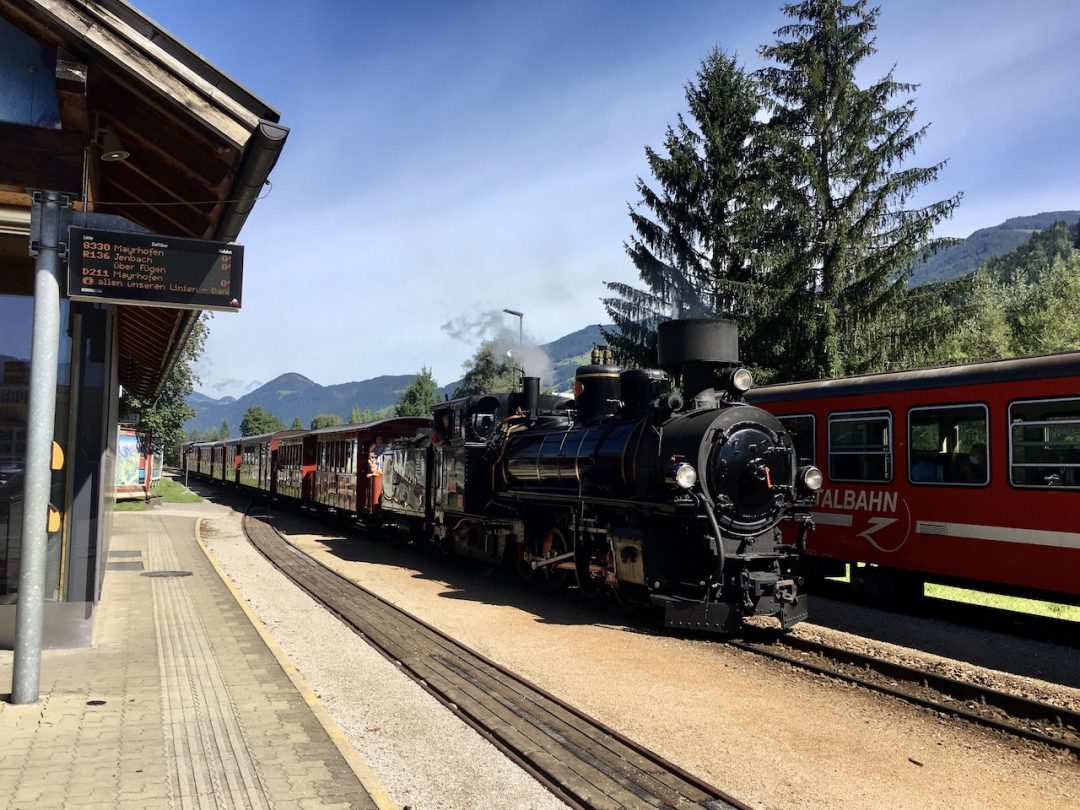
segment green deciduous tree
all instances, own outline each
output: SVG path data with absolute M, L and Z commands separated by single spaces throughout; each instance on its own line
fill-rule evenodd
M 806 338 L 813 356 L 805 366 L 788 369 L 792 376 L 835 377 L 845 373 L 883 369 L 899 342 L 927 340 L 944 325 L 939 313 L 907 312 L 906 284 L 913 262 L 928 255 L 938 244 L 931 237 L 934 227 L 955 209 L 961 194 L 923 206 L 910 206 L 919 189 L 936 180 L 944 163 L 919 168 L 906 164 L 927 130 L 915 125 L 914 85 L 897 81 L 891 72 L 864 88 L 856 82 L 856 73 L 873 52 L 878 8 L 867 8 L 866 1 L 806 0 L 783 8 L 796 21 L 777 30 L 775 44 L 761 48 L 761 55 L 774 63 L 758 72 L 770 100 L 770 116 L 762 135 L 770 194 L 770 244 L 791 246 L 772 263 L 785 279 L 785 289 L 812 292 L 813 307 L 799 306 L 787 313 L 788 321 L 800 329 L 811 326 Z
M 244 414 L 240 428 L 242 436 L 251 436 L 275 432 L 284 429 L 284 423 L 276 416 L 270 413 L 260 406 L 252 405 Z
M 303 425 L 301 419 L 297 415 L 293 420 L 290 426 L 290 430 L 303 430 Z
M 461 381 L 454 391 L 452 396 L 459 397 L 489 393 L 511 392 L 517 389 L 517 372 L 510 359 L 496 357 L 493 342 L 483 342 L 474 356 L 464 363 L 465 373 Z
M 438 386 L 429 368 L 423 366 L 415 380 L 402 392 L 394 409 L 395 415 L 400 416 L 409 416 L 430 417 L 438 400 L 437 391 Z
M 328 413 L 323 413 L 315 416 L 311 421 L 310 428 L 312 430 L 335 426 L 343 424 L 341 417 L 336 414 Z
M 1080 249 L 1075 248 L 1080 238 L 1080 222 L 1070 229 L 1062 222 L 1049 229 L 1033 234 L 1029 241 L 1010 253 L 992 260 L 970 277 L 952 283 L 952 290 L 943 295 L 953 303 L 957 316 L 957 327 L 943 340 L 931 346 L 926 362 L 953 363 L 1046 353 L 1074 349 L 1080 346 Z M 939 285 L 932 285 L 931 294 L 940 294 Z
M 202 354 L 208 329 L 204 317 L 196 321 L 184 347 L 163 383 L 159 395 L 153 400 L 141 398 L 125 390 L 122 410 L 140 414 L 137 433 L 141 451 L 149 455 L 162 451 L 166 464 L 177 465 L 179 458 L 179 446 L 184 440 L 183 424 L 196 415 L 185 400 L 199 380 L 193 369 L 194 364 Z

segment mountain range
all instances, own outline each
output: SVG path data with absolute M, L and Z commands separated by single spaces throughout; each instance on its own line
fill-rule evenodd
M 195 392 L 185 399 L 197 414 L 183 426 L 189 431 L 193 428 L 203 431 L 219 427 L 226 420 L 236 434 L 247 410 L 256 405 L 275 415 L 288 426 L 298 417 L 306 428 L 317 414 L 333 413 L 347 420 L 353 407 L 375 411 L 396 403 L 402 391 L 415 380 L 416 374 L 384 375 L 367 380 L 323 386 L 298 373 L 285 373 L 238 398 L 228 396 L 217 399 Z M 567 389 L 578 365 L 586 362 L 593 345 L 604 342 L 600 325 L 591 325 L 539 347 L 547 356 L 553 369 L 553 380 L 544 382 L 559 391 Z M 440 397 L 451 395 L 460 381 L 455 381 L 437 390 Z
M 238 398 L 228 396 L 217 399 L 196 392 L 186 400 L 197 414 L 184 428 L 203 431 L 219 427 L 224 419 L 237 432 L 245 412 L 252 406 L 259 405 L 289 425 L 297 416 L 306 427 L 317 414 L 332 413 L 347 419 L 353 407 L 375 411 L 396 403 L 402 391 L 415 380 L 415 374 L 385 375 L 362 381 L 323 386 L 298 373 L 286 373 Z M 1080 218 L 1080 210 L 1066 210 L 1012 218 L 996 226 L 980 229 L 933 256 L 914 270 L 909 283 L 913 286 L 952 279 L 972 272 L 992 258 L 1009 253 L 1028 241 L 1034 232 L 1048 228 L 1059 220 L 1074 225 Z M 568 390 L 576 367 L 586 362 L 593 345 L 604 342 L 600 325 L 591 325 L 539 347 L 550 361 L 553 379 L 543 381 L 558 391 Z M 439 389 L 439 396 L 450 395 L 461 381 L 455 381 Z

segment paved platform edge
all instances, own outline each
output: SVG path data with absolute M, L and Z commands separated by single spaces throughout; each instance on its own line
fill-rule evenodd
M 198 517 L 195 523 L 195 538 L 196 542 L 238 605 L 291 681 L 339 751 L 380 810 L 398 810 L 398 806 L 392 801 L 375 774 L 348 740 L 344 733 L 307 684 L 303 677 L 236 588 L 201 537 L 201 526 L 204 518 Z

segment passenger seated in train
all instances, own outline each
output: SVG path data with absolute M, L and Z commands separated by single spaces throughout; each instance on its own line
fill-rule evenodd
M 982 443 L 974 443 L 969 449 L 967 454 L 958 457 L 957 474 L 956 480 L 965 483 L 985 483 L 987 479 L 987 461 L 986 445 Z

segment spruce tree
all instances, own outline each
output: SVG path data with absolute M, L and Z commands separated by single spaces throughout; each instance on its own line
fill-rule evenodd
M 770 194 L 768 244 L 788 246 L 773 256 L 771 268 L 797 306 L 787 317 L 799 342 L 806 341 L 805 363 L 784 369 L 782 377 L 828 377 L 887 368 L 891 351 L 944 329 L 942 313 L 909 309 L 906 285 L 913 263 L 929 255 L 940 243 L 931 238 L 934 227 L 955 209 L 961 194 L 921 207 L 908 207 L 921 187 L 936 180 L 944 162 L 921 168 L 905 165 L 926 132 L 926 126 L 914 128 L 916 107 L 910 95 L 917 86 L 895 80 L 892 71 L 863 89 L 855 82 L 859 66 L 875 52 L 874 35 L 879 8 L 867 8 L 866 1 L 806 0 L 785 6 L 785 13 L 796 21 L 777 30 L 775 44 L 761 48 L 761 55 L 774 63 L 757 72 L 769 96 L 771 114 L 760 139 L 767 154 Z
M 646 289 L 613 282 L 606 285 L 614 295 L 602 301 L 618 331 L 606 335 L 623 364 L 655 365 L 655 325 L 671 317 L 717 316 L 733 318 L 740 323 L 744 347 L 756 346 L 755 327 L 762 308 L 754 271 L 755 236 L 763 209 L 759 183 L 754 174 L 752 146 L 762 102 L 759 91 L 734 58 L 715 48 L 702 62 L 694 80 L 684 87 L 689 116 L 678 115 L 676 125 L 667 129 L 662 153 L 646 146 L 646 155 L 657 189 L 639 177 L 636 186 L 641 201 L 629 211 L 635 233 L 625 247 Z

